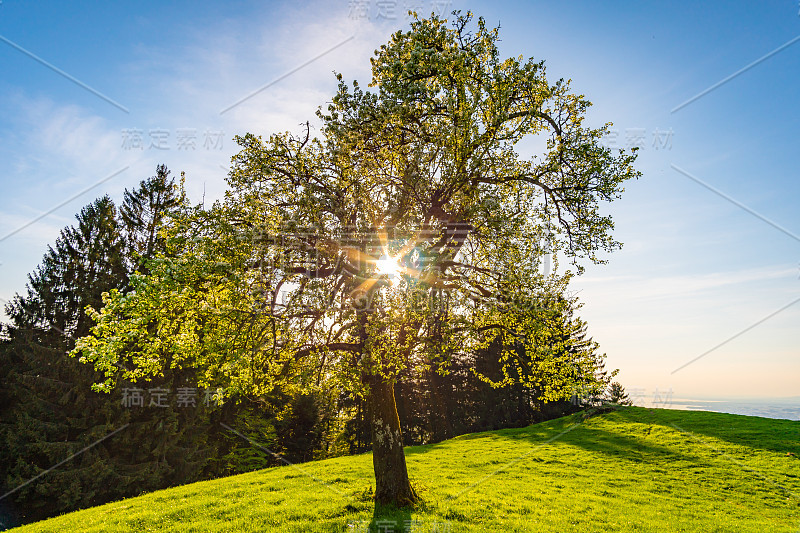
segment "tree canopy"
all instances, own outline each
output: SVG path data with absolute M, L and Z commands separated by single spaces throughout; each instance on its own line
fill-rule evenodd
M 470 14 L 455 13 L 452 22 L 436 17 L 414 20 L 409 31 L 398 31 L 372 57 L 372 80 L 367 91 L 338 75 L 339 89 L 326 109 L 317 112 L 323 126 L 316 137 L 308 124 L 302 134 L 283 133 L 264 138 L 251 134 L 236 138 L 242 150 L 234 157 L 225 198 L 208 209 L 184 205 L 163 236 L 168 252 L 148 263 L 147 272 L 131 278 L 131 291 L 110 291 L 101 310 L 90 310 L 95 322 L 92 334 L 79 340 L 73 353 L 106 374 L 100 389 L 111 389 L 118 379 L 138 380 L 160 375 L 165 368 L 198 367 L 202 387 L 222 387 L 230 394 L 264 394 L 276 387 L 339 387 L 368 397 L 372 422 L 377 503 L 408 504 L 417 498 L 408 481 L 393 386 L 401 371 L 435 369 L 445 373 L 451 356 L 496 345 L 503 372 L 497 386 L 521 380 L 542 381 L 545 400 L 566 397 L 581 378 L 555 355 L 549 322 L 554 302 L 565 291 L 571 272 L 542 274 L 538 267 L 546 251 L 561 254 L 581 270 L 580 259 L 600 262 L 597 252 L 617 249 L 611 217 L 600 212 L 601 204 L 619 198 L 624 181 L 637 176 L 634 153 L 613 152 L 598 143 L 609 125 L 595 128 L 583 124 L 589 102 L 562 80 L 548 83 L 543 61 L 499 58 L 498 32 Z M 526 158 L 518 153 L 518 143 L 527 138 L 545 139 L 545 152 Z

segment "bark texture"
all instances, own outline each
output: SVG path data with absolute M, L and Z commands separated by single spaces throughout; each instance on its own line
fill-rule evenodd
M 403 448 L 401 428 L 396 406 L 393 384 L 379 376 L 373 376 L 370 380 L 370 405 L 372 433 L 373 461 L 376 485 L 375 500 L 378 505 L 394 505 L 401 508 L 410 506 L 419 500 L 410 483 Z

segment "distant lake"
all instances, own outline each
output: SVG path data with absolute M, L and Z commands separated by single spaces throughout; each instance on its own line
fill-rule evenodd
M 778 419 L 800 420 L 800 397 L 793 398 L 763 399 L 727 399 L 723 400 L 703 399 L 689 399 L 677 398 L 660 405 L 651 405 L 665 408 L 685 410 L 699 410 L 733 414 L 755 416 Z

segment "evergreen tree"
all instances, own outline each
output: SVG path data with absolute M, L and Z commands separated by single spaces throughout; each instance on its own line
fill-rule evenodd
M 116 222 L 116 212 L 113 202 L 106 196 L 85 207 L 77 217 L 77 225 L 65 228 L 29 279 L 26 295 L 17 295 L 5 309 L 12 322 L 6 331 L 9 339 L 5 352 L 11 363 L 4 389 L 13 407 L 6 412 L 2 463 L 6 465 L 5 489 L 12 490 L 121 426 L 110 400 L 88 390 L 84 385 L 96 379 L 95 373 L 66 356 L 76 336 L 84 335 L 90 325 L 84 311 L 85 306 L 99 304 L 102 293 L 124 283 L 127 277 L 122 252 L 122 237 Z M 98 491 L 103 491 L 113 476 L 107 444 L 93 447 L 69 462 L 16 492 L 13 497 L 23 511 L 18 514 L 22 520 L 35 519 L 65 510 L 92 504 Z
M 156 170 L 156 175 L 146 180 L 141 181 L 139 187 L 133 191 L 125 190 L 123 202 L 120 209 L 120 217 L 125 229 L 128 248 L 127 253 L 131 266 L 131 270 L 141 269 L 145 267 L 144 262 L 154 257 L 156 253 L 164 251 L 163 239 L 159 236 L 158 231 L 165 219 L 180 207 L 183 199 L 173 179 L 169 177 L 170 172 L 165 165 L 159 165 Z
M 629 397 L 621 383 L 615 381 L 611 383 L 607 392 L 607 397 L 609 401 L 613 403 L 617 403 L 621 405 L 633 405 Z
M 504 340 L 499 336 L 484 349 L 468 352 L 456 351 L 451 355 L 446 373 L 430 371 L 416 375 L 410 372 L 402 373 L 396 385 L 398 412 L 404 430 L 404 444 L 411 445 L 437 442 L 463 433 L 524 426 L 535 422 L 557 417 L 579 409 L 580 405 L 564 401 L 547 401 L 542 391 L 563 388 L 581 398 L 596 397 L 605 389 L 616 371 L 610 374 L 604 370 L 604 355 L 597 352 L 598 344 L 587 335 L 587 323 L 574 314 L 579 305 L 576 300 L 562 295 L 537 296 L 537 324 L 535 333 L 539 352 L 528 358 L 522 346 L 515 346 L 512 339 L 508 347 L 516 350 L 515 364 L 505 366 L 500 359 Z M 556 361 L 557 365 L 539 365 L 543 361 Z M 355 429 L 352 421 L 348 429 Z
M 100 378 L 89 366 L 67 356 L 77 337 L 88 334 L 90 323 L 86 307 L 100 308 L 103 293 L 127 285 L 131 272 L 145 268 L 145 262 L 164 249 L 157 231 L 172 211 L 179 208 L 182 199 L 163 164 L 157 168 L 156 176 L 141 182 L 139 188 L 127 192 L 119 215 L 110 197 L 103 197 L 82 209 L 75 225 L 65 228 L 29 279 L 25 295 L 17 295 L 5 309 L 11 323 L 3 326 L 0 346 L 0 490 L 4 495 L 121 427 L 125 429 L 71 459 L 3 499 L 4 514 L 13 516 L 14 521 L 24 522 L 212 475 L 211 458 L 220 442 L 209 430 L 212 418 L 198 399 L 194 410 L 176 408 L 174 394 L 191 377 L 192 369 L 175 369 L 150 386 L 171 390 L 171 408 L 125 408 L 119 398 L 92 392 L 90 386 Z

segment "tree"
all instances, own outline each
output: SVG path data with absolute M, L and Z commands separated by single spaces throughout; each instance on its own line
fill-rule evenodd
M 123 202 L 120 208 L 120 218 L 124 226 L 128 245 L 127 256 L 129 260 L 131 271 L 146 269 L 146 261 L 154 257 L 156 253 L 163 250 L 163 242 L 158 233 L 160 227 L 171 212 L 176 211 L 184 200 L 178 193 L 178 189 L 173 179 L 169 178 L 170 171 L 163 164 L 156 167 L 156 175 L 146 180 L 141 181 L 139 187 L 131 191 L 125 189 Z
M 616 382 L 611 383 L 608 390 L 608 397 L 609 401 L 613 403 L 617 403 L 621 405 L 633 405 L 629 397 L 621 383 L 614 381 Z
M 84 207 L 77 216 L 77 223 L 64 229 L 29 279 L 26 293 L 16 296 L 6 308 L 11 323 L 0 325 L 0 493 L 16 490 L 1 503 L 19 506 L 17 520 L 30 521 L 181 482 L 193 481 L 204 474 L 210 457 L 207 416 L 202 410 L 124 409 L 117 398 L 91 392 L 90 386 L 103 376 L 68 356 L 76 338 L 88 334 L 92 324 L 85 312 L 85 306 L 101 306 L 103 292 L 127 286 L 129 274 L 162 248 L 156 229 L 176 206 L 177 187 L 166 179 L 168 172 L 164 166 L 157 168 L 157 176 L 142 182 L 139 188 L 127 192 L 120 211 L 107 195 Z M 124 426 L 128 428 L 73 458 L 31 484 L 26 482 L 107 434 Z M 176 373 L 159 386 L 182 387 L 182 376 Z M 137 219 L 122 215 L 134 212 L 133 205 L 139 206 Z M 149 242 L 149 248 L 136 245 Z M 140 236 L 157 235 L 149 240 Z
M 609 127 L 592 128 L 582 125 L 589 101 L 570 92 L 568 82 L 547 83 L 543 61 L 499 58 L 497 29 L 487 29 L 481 18 L 472 32 L 473 15 L 455 13 L 452 27 L 438 17 L 412 21 L 410 32 L 397 31 L 372 59 L 372 93 L 339 79 L 339 89 L 326 111 L 318 113 L 323 125 L 320 136 L 277 134 L 266 140 L 251 134 L 236 138 L 242 149 L 234 159 L 225 200 L 207 210 L 197 207 L 172 225 L 167 243 L 172 254 L 152 261 L 150 275 L 133 277 L 131 292 L 112 291 L 93 315 L 96 324 L 91 335 L 79 340 L 73 354 L 94 365 L 107 376 L 96 388 L 107 391 L 120 379 L 146 379 L 160 374 L 165 367 L 190 366 L 202 369 L 201 384 L 239 394 L 263 394 L 278 386 L 300 390 L 338 387 L 365 397 L 371 422 L 376 504 L 409 505 L 419 499 L 408 478 L 393 385 L 402 370 L 446 369 L 452 353 L 474 351 L 498 342 L 503 382 L 536 378 L 537 370 L 547 370 L 550 378 L 539 391 L 544 400 L 562 397 L 573 374 L 541 340 L 548 329 L 537 300 L 560 293 L 571 274 L 544 276 L 537 270 L 545 248 L 569 258 L 580 272 L 580 259 L 602 262 L 596 252 L 620 247 L 611 235 L 612 219 L 599 213 L 600 203 L 620 197 L 623 182 L 636 176 L 633 153 L 613 153 L 598 143 Z M 534 136 L 547 136 L 546 152 L 525 160 L 514 149 L 521 140 Z
M 86 386 L 99 378 L 92 369 L 85 367 L 66 357 L 74 337 L 88 334 L 91 324 L 84 311 L 85 306 L 100 303 L 102 292 L 118 286 L 126 280 L 122 251 L 122 238 L 116 222 L 116 210 L 110 198 L 106 196 L 83 208 L 77 218 L 77 225 L 65 228 L 34 273 L 30 275 L 26 295 L 16 295 L 6 309 L 12 323 L 5 328 L 8 340 L 4 349 L 3 364 L 10 368 L 2 383 L 8 402 L 3 418 L 4 425 L 1 462 L 6 472 L 2 482 L 10 491 L 116 428 L 117 417 L 112 402 L 91 392 Z M 38 483 L 22 487 L 14 498 L 21 506 L 20 518 L 35 519 L 96 502 L 95 496 L 113 477 L 106 450 L 96 446 Z

